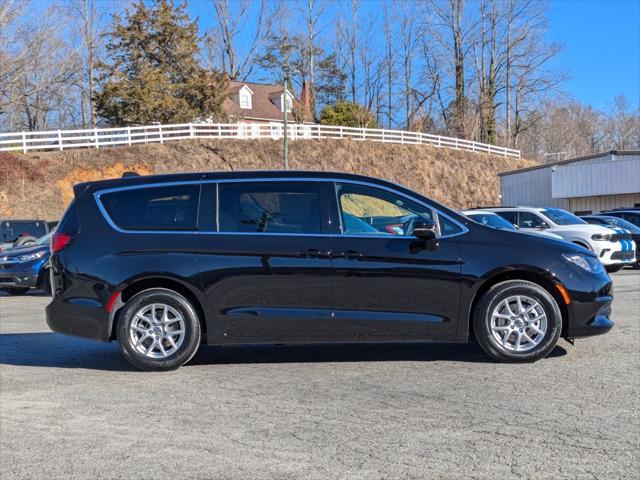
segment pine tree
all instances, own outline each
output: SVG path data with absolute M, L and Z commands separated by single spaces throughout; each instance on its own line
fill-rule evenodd
M 186 13 L 186 2 L 175 6 L 172 0 L 155 0 L 148 8 L 143 0 L 138 0 L 126 14 L 124 20 L 115 15 L 110 40 L 106 47 L 110 62 L 100 65 L 101 76 L 97 79 L 101 87 L 95 98 L 99 115 L 115 125 L 147 124 L 152 122 L 171 123 L 190 122 L 197 118 L 220 117 L 222 110 L 221 106 L 226 96 L 226 77 L 216 71 L 204 70 L 197 61 L 199 51 L 197 25 Z

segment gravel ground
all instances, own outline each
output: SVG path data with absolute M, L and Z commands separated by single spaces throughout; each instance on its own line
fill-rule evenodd
M 638 405 L 640 386 L 640 272 L 624 271 L 614 275 L 616 327 L 607 335 L 577 341 L 575 348 L 562 340 L 550 357 L 532 365 L 504 365 L 491 362 L 475 345 L 426 345 L 203 348 L 191 364 L 170 373 L 144 373 L 132 370 L 123 360 L 115 344 L 101 344 L 51 333 L 45 324 L 43 307 L 49 302 L 45 296 L 0 297 L 0 479 L 36 478 L 211 479 L 378 479 L 447 478 L 604 479 L 637 478 L 640 467 L 640 418 Z

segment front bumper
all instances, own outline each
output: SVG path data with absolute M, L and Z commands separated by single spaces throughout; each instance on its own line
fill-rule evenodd
M 600 250 L 594 251 L 603 265 L 607 266 L 622 265 L 633 265 L 636 261 L 636 257 L 635 244 L 634 248 L 626 251 L 620 250 L 619 247 L 615 249 L 611 247 L 602 247 Z
M 30 271 L 25 271 L 6 273 L 0 271 L 0 288 L 5 287 L 31 288 L 35 288 L 38 284 L 39 277 L 36 273 L 35 275 Z

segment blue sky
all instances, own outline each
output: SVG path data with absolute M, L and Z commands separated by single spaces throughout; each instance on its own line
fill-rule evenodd
M 590 104 L 599 109 L 605 108 L 615 95 L 624 94 L 637 105 L 640 104 L 640 0 L 552 0 L 549 5 L 548 15 L 550 28 L 548 38 L 562 44 L 564 48 L 555 61 L 556 66 L 567 70 L 572 78 L 566 82 L 564 87 L 567 93 L 581 101 Z
M 605 109 L 616 95 L 624 94 L 636 105 L 640 105 L 640 0 L 549 0 L 548 5 L 548 15 L 549 25 L 548 40 L 562 44 L 562 51 L 553 61 L 553 66 L 567 73 L 570 78 L 563 85 L 564 92 L 571 97 L 600 109 Z M 200 26 L 203 31 L 211 25 L 208 14 L 211 10 L 210 0 L 190 0 L 190 14 L 200 17 Z M 377 0 L 362 0 L 363 12 L 379 9 L 380 5 Z M 466 0 L 470 3 L 477 0 Z

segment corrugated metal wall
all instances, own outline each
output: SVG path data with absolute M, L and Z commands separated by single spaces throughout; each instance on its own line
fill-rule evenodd
M 604 195 L 615 195 L 633 193 L 640 193 L 640 156 L 617 157 L 612 160 L 602 160 L 596 163 L 577 162 L 573 164 L 556 166 L 552 176 L 552 198 L 569 198 Z
M 552 196 L 552 190 L 551 167 L 532 170 L 506 175 L 500 177 L 501 191 L 501 205 L 533 206 L 540 207 L 551 206 L 561 208 L 569 208 L 568 200 L 560 199 L 554 199 Z
M 607 154 L 600 157 L 588 159 L 572 163 L 513 173 L 500 177 L 501 191 L 501 204 L 542 207 L 552 206 L 573 211 L 590 211 L 597 212 L 613 208 L 630 207 L 640 202 L 640 155 L 613 155 Z
M 612 195 L 603 196 L 583 197 L 573 198 L 569 200 L 569 210 L 576 212 L 585 212 L 598 213 L 602 211 L 625 207 L 631 207 L 636 204 L 640 204 L 640 193 L 634 194 Z

